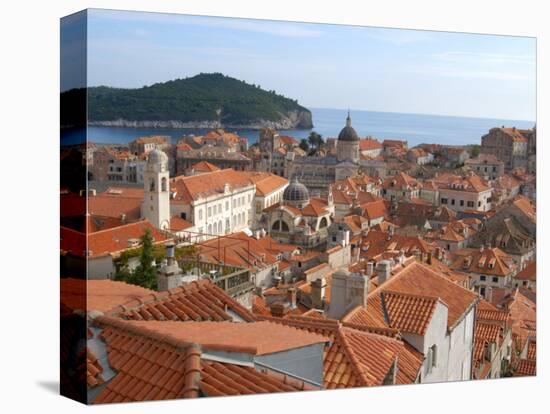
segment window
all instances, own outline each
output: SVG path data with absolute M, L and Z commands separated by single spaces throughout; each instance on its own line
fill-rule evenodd
M 478 207 L 482 206 L 481 205 L 481 201 L 478 201 Z
M 199 213 L 198 211 L 199 216 L 199 220 L 202 220 L 203 216 L 203 212 L 202 209 L 199 209 Z
M 185 212 L 181 212 L 180 215 L 181 218 L 185 220 L 186 220 L 186 214 Z
M 480 291 L 480 295 L 484 297 L 485 295 L 485 291 L 486 291 L 485 287 L 481 287 L 479 293 Z
M 207 217 L 210 217 L 212 214 L 212 208 L 210 207 L 208 207 L 207 213 Z
M 432 369 L 437 366 L 437 346 L 434 344 L 429 348 L 427 362 L 428 372 L 432 372 Z
M 498 283 L 498 279 L 499 281 L 498 277 L 493 277 L 492 280 L 494 283 Z
M 455 199 L 452 199 L 451 201 L 451 205 L 455 205 Z
M 480 281 L 485 281 L 486 280 L 486 276 L 484 275 L 480 275 Z
M 166 177 L 162 177 L 161 184 L 161 191 L 165 192 L 166 190 L 167 192 L 167 181 Z
M 472 201 L 468 201 L 467 204 L 467 206 L 473 208 L 474 206 L 474 202 Z
M 229 201 L 226 201 L 225 206 L 225 210 L 228 211 L 229 209 Z
M 460 206 L 464 206 L 464 200 L 460 200 Z
M 448 203 L 448 199 L 446 198 L 441 198 L 441 204 L 446 204 Z

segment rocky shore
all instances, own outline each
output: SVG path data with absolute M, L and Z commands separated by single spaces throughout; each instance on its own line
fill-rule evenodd
M 178 120 L 133 120 L 121 119 L 96 121 L 98 120 L 89 120 L 87 125 L 92 126 L 117 127 L 136 128 L 160 128 L 189 129 L 213 129 L 222 128 L 245 129 L 259 129 L 267 127 L 280 130 L 297 129 L 308 129 L 313 128 L 311 113 L 303 111 L 290 111 L 286 114 L 281 114 L 281 119 L 277 121 L 259 119 L 249 124 L 229 124 L 218 121 L 196 121 L 186 122 Z

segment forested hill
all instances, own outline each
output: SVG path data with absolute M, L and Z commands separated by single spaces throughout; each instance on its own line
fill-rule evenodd
M 312 128 L 311 112 L 292 99 L 279 95 L 274 91 L 266 91 L 257 86 L 217 73 L 201 74 L 188 78 L 175 80 L 135 89 L 128 89 L 105 87 L 92 87 L 88 89 L 88 123 L 94 125 L 131 126 L 198 127 L 216 127 L 233 126 L 257 128 L 267 126 L 284 129 L 297 128 Z

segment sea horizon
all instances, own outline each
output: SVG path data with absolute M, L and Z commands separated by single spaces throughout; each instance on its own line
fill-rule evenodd
M 424 143 L 437 143 L 447 145 L 472 145 L 481 143 L 481 137 L 492 128 L 501 126 L 522 128 L 531 128 L 537 123 L 534 121 L 456 116 L 452 115 L 426 114 L 356 110 L 350 109 L 353 126 L 361 138 L 372 137 L 380 140 L 389 139 L 400 139 L 408 141 L 409 148 Z M 170 136 L 173 144 L 184 135 L 203 135 L 210 129 L 190 128 L 151 128 L 88 126 L 87 131 L 88 140 L 97 144 L 125 144 L 141 136 L 162 135 Z M 313 131 L 322 135 L 323 139 L 337 138 L 339 131 L 344 127 L 348 109 L 320 108 L 309 108 L 312 113 L 314 127 L 310 129 L 279 130 L 279 134 L 292 136 L 299 140 L 306 137 Z M 225 130 L 246 137 L 251 145 L 258 141 L 259 129 L 225 128 Z M 62 136 L 63 145 L 68 145 L 81 142 L 82 134 L 71 135 L 71 131 L 63 131 Z

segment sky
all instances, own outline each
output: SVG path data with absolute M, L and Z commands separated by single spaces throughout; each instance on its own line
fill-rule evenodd
M 302 23 L 101 10 L 90 10 L 88 14 L 88 84 L 132 88 L 208 72 L 219 72 L 285 95 L 308 107 L 432 114 L 535 121 L 536 114 L 536 42 L 534 38 Z

